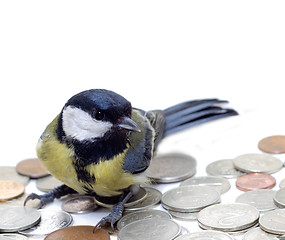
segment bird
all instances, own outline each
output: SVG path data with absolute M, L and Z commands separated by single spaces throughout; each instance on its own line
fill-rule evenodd
M 214 120 L 239 114 L 234 109 L 222 107 L 229 102 L 215 98 L 192 100 L 183 102 L 162 110 L 154 110 L 146 111 L 132 106 L 131 102 L 115 92 L 104 89 L 89 89 L 74 95 L 66 102 L 60 112 L 45 129 L 38 141 L 36 148 L 37 156 L 50 173 L 64 184 L 42 195 L 32 193 L 25 199 L 24 206 L 29 200 L 40 199 L 40 207 L 68 194 L 76 193 L 90 195 L 96 198 L 114 202 L 111 212 L 97 223 L 94 229 L 109 223 L 114 229 L 114 224 L 121 218 L 124 210 L 124 204 L 139 191 L 140 184 L 147 182 L 147 178 L 141 174 L 147 169 L 157 150 L 159 143 L 168 136 L 191 127 Z

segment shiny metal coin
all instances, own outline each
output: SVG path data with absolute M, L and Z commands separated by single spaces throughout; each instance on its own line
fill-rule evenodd
M 254 207 L 250 205 L 246 204 L 234 203 L 236 204 L 217 204 L 206 208 L 200 211 L 198 215 L 198 222 L 200 226 L 205 229 L 219 230 L 220 231 L 229 232 L 236 231 L 248 228 L 254 225 L 258 222 L 259 215 L 259 211 Z
M 46 192 L 48 192 L 59 186 L 63 185 L 63 183 L 51 175 L 45 177 L 37 179 L 36 183 L 36 187 L 41 191 Z
M 171 216 L 167 212 L 159 210 L 154 210 L 150 209 L 152 210 L 145 210 L 133 212 L 128 214 L 124 216 L 119 220 L 117 224 L 117 228 L 120 230 L 121 229 L 125 226 L 133 222 L 144 219 L 162 218 L 167 219 L 171 219 Z
M 179 235 L 181 231 L 181 227 L 175 222 L 169 219 L 155 218 L 151 219 L 149 219 L 139 220 L 129 224 L 124 227 L 119 231 L 118 236 L 118 240 L 140 240 L 144 239 L 159 240 L 170 240 L 174 239 Z
M 262 216 L 260 217 L 259 222 L 260 228 L 267 232 L 275 234 L 285 234 L 285 209 L 275 209 L 277 210 L 270 211 L 266 213 Z
M 226 192 L 230 189 L 231 186 L 229 181 L 226 178 L 214 176 L 206 176 L 202 177 L 194 177 L 183 181 L 180 185 L 181 186 L 193 185 L 206 186 L 212 187 L 214 188 L 222 194 Z
M 258 227 L 259 228 L 255 228 L 249 231 L 243 235 L 242 240 L 280 240 L 280 238 L 278 238 L 278 235 L 268 233 L 264 231 Z
M 135 211 L 147 209 L 156 207 L 156 205 L 160 203 L 162 197 L 162 193 L 158 190 L 154 188 L 150 187 L 144 187 L 144 190 L 145 188 L 147 194 L 145 199 L 131 206 L 125 208 L 125 211 Z
M 285 153 L 285 136 L 283 135 L 274 135 L 276 136 L 272 136 L 266 137 L 259 141 L 258 146 L 259 149 L 264 152 L 276 154 Z
M 91 196 L 85 195 L 75 195 L 70 197 L 69 197 L 62 202 L 62 206 L 61 206 L 64 211 L 71 213 L 85 213 L 93 211 L 98 208 L 98 207 L 95 201 L 95 198 Z
M 0 180 L 0 201 L 4 201 L 9 200 L 16 198 L 20 196 L 24 193 L 25 187 L 21 182 L 19 182 L 12 180 Z
M 285 188 L 282 188 L 278 190 L 275 194 L 273 198 L 275 205 L 281 208 L 285 208 Z
M 30 195 L 25 193 L 19 197 L 13 199 L 8 201 L 2 202 L 0 202 L 0 209 L 3 208 L 5 208 L 13 206 L 24 206 L 24 202 L 26 198 Z M 27 202 L 26 206 L 34 208 L 39 208 L 39 204 L 41 202 L 38 200 L 31 200 Z
M 276 192 L 276 191 L 269 189 L 258 189 L 260 190 L 255 190 L 246 192 L 242 194 L 236 198 L 236 203 L 243 203 L 251 205 L 255 207 L 260 211 L 265 211 L 272 210 L 276 209 L 276 205 L 274 203 L 273 198 Z
M 34 226 L 39 223 L 41 219 L 41 215 L 39 211 L 31 207 L 15 206 L 16 207 L 12 207 L 4 208 L 0 209 L 0 232 L 15 232 L 27 229 Z
M 16 166 L 16 170 L 19 174 L 23 175 L 28 176 L 31 178 L 40 178 L 49 175 L 49 173 L 44 166 L 40 161 L 38 158 L 29 158 L 31 159 L 26 159 L 19 162 Z
M 284 188 L 285 186 L 285 179 L 282 179 L 279 184 L 280 189 L 281 188 Z
M 146 199 L 147 195 L 147 190 L 141 187 L 138 193 L 129 199 L 127 203 L 124 204 L 124 207 L 130 207 L 139 203 L 145 199 Z M 107 208 L 112 208 L 114 205 L 102 202 L 95 198 L 95 202 L 100 206 Z
M 73 219 L 71 215 L 70 214 L 63 211 L 42 210 L 38 210 L 41 214 L 41 220 L 39 224 L 26 230 L 18 231 L 21 233 L 27 235 L 45 235 L 57 230 L 68 226 L 72 223 Z
M 12 233 L 2 233 L 4 234 L 0 234 L 0 240 L 27 240 L 29 239 L 25 236 L 20 234 Z
M 233 159 L 233 163 L 235 167 L 236 168 L 241 171 L 249 173 L 267 173 L 269 174 L 277 172 L 283 168 L 283 164 L 280 159 L 277 158 L 268 154 L 249 153 L 251 154 L 244 154 L 237 157 Z
M 20 182 L 25 185 L 27 185 L 29 182 L 30 178 L 28 176 L 24 176 L 17 173 L 16 168 L 17 167 L 4 166 L 0 166 L 0 180 L 13 180 L 19 182 Z
M 195 212 L 200 210 L 208 206 L 220 202 L 220 193 L 212 187 L 204 186 L 184 186 L 175 188 L 169 190 L 163 194 L 161 202 L 163 207 L 168 210 L 176 211 L 181 212 Z
M 239 190 L 244 191 L 248 191 L 260 189 L 272 189 L 276 184 L 276 179 L 272 176 L 266 173 L 250 173 L 237 178 L 236 182 L 236 186 Z
M 199 212 L 198 211 L 196 212 L 180 212 L 168 210 L 168 211 L 172 217 L 177 218 L 175 219 L 181 220 L 192 221 L 197 220 L 197 216 Z
M 234 238 L 228 234 L 223 232 L 216 231 L 210 230 L 205 230 L 203 231 L 195 232 L 182 235 L 175 239 L 176 240 L 208 240 L 206 239 L 213 240 L 234 240 Z
M 160 183 L 167 183 L 181 181 L 192 176 L 196 173 L 196 164 L 197 166 L 196 160 L 192 157 L 188 155 L 180 153 L 171 153 L 167 154 L 159 155 L 153 158 L 146 172 L 147 177 L 148 177 L 154 181 Z
M 94 226 L 70 226 L 72 227 L 68 227 L 60 229 L 49 234 L 45 237 L 45 240 L 82 240 L 110 240 L 110 235 L 104 230 L 100 228 L 98 228 L 93 233 Z
M 232 159 L 221 159 L 223 160 L 218 160 L 211 163 L 206 167 L 206 171 L 208 175 L 222 177 L 230 179 L 232 178 L 236 178 L 245 174 L 245 173 L 238 170 L 234 167 Z

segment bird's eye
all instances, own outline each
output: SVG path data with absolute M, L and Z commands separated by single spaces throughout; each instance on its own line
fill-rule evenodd
M 104 111 L 100 110 L 99 110 L 95 112 L 94 117 L 96 120 L 102 120 L 103 119 L 105 115 Z

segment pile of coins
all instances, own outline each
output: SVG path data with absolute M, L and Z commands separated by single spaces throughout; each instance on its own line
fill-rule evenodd
M 72 215 L 88 213 L 95 211 L 101 207 L 110 208 L 114 205 L 89 196 L 76 194 L 67 196 L 61 199 L 61 210 L 38 210 L 36 205 L 31 200 L 28 207 L 23 207 L 23 203 L 26 197 L 25 188 L 31 178 L 35 182 L 39 191 L 48 192 L 62 183 L 51 176 L 40 164 L 39 159 L 30 159 L 22 161 L 15 167 L 1 167 L 3 173 L 0 177 L 0 239 L 25 239 L 36 236 L 42 239 L 110 239 L 117 234 L 117 239 L 124 240 L 150 239 L 155 240 L 188 240 L 195 239 L 234 240 L 238 236 L 244 240 L 261 239 L 285 239 L 281 236 L 285 234 L 285 179 L 279 183 L 280 188 L 277 192 L 271 189 L 276 185 L 276 180 L 271 174 L 278 172 L 283 168 L 283 163 L 276 157 L 270 155 L 270 148 L 265 141 L 274 142 L 275 152 L 281 153 L 282 147 L 271 137 L 262 139 L 258 145 L 259 149 L 267 153 L 256 153 L 244 154 L 231 159 L 224 159 L 211 162 L 206 169 L 207 176 L 195 176 L 197 163 L 193 157 L 185 154 L 173 153 L 159 155 L 154 158 L 146 173 L 153 184 L 141 186 L 140 192 L 126 203 L 124 215 L 117 223 L 114 230 L 107 226 L 94 230 L 94 226 L 71 226 L 73 222 Z M 236 199 L 235 203 L 222 203 L 222 196 L 232 188 L 230 180 L 235 179 L 235 187 L 242 192 Z M 192 232 L 179 224 L 179 220 L 196 222 L 202 231 Z M 174 182 L 176 185 L 162 194 L 157 188 L 158 184 L 167 185 Z

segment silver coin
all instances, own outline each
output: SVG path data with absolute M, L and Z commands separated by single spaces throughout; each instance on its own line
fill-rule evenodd
M 260 190 L 255 190 L 246 192 L 237 197 L 236 200 L 237 203 L 244 203 L 249 204 L 255 207 L 260 211 L 266 211 L 276 209 L 276 205 L 274 203 L 273 198 L 276 192 L 276 191 L 269 189 L 258 189 Z
M 198 211 L 196 212 L 180 212 L 168 210 L 168 211 L 172 217 L 173 217 L 180 220 L 192 221 L 197 220 L 197 216 L 199 212 Z
M 222 194 L 228 191 L 230 188 L 231 187 L 230 183 L 226 178 L 214 176 L 204 176 L 200 177 L 196 177 L 185 180 L 180 184 L 180 186 L 195 185 L 204 186 L 208 186 L 213 187 Z
M 176 211 L 181 212 L 195 212 L 200 210 L 205 207 L 220 202 L 220 193 L 215 189 L 211 187 L 205 186 L 183 186 L 175 188 L 169 190 L 163 194 L 161 202 L 163 207 L 168 210 Z
M 284 188 L 285 186 L 285 179 L 282 179 L 280 182 L 279 186 L 280 188 Z
M 15 181 L 23 183 L 25 185 L 27 185 L 28 184 L 30 179 L 29 177 L 18 174 L 16 170 L 16 167 L 8 166 L 1 166 L 0 169 L 0 180 L 15 180 Z
M 241 176 L 245 174 L 245 173 L 238 170 L 234 167 L 232 159 L 221 159 L 223 160 L 218 160 L 211 163 L 206 167 L 206 171 L 208 175 L 214 176 L 218 176 L 228 178 L 228 179 L 232 178 L 236 178 Z
M 269 232 L 275 234 L 285 234 L 285 209 L 275 209 L 277 210 L 270 211 L 266 213 L 262 216 L 260 217 L 259 222 L 260 228 L 267 232 Z
M 57 230 L 68 226 L 72 223 L 73 219 L 71 215 L 70 214 L 63 211 L 42 210 L 39 210 L 41 214 L 41 222 L 37 225 L 26 230 L 18 231 L 21 233 L 27 235 L 45 235 Z
M 138 211 L 130 213 L 124 216 L 119 220 L 117 224 L 117 228 L 120 230 L 121 229 L 128 224 L 129 224 L 136 221 L 144 219 L 161 218 L 171 219 L 171 218 L 170 214 L 164 211 L 158 210 L 141 210 L 143 211 Z
M 175 222 L 169 219 L 155 218 L 151 219 L 145 219 L 136 221 L 127 225 L 120 230 L 118 234 L 118 239 L 121 240 L 139 240 L 143 239 L 160 240 L 171 240 L 175 238 L 179 235 L 181 231 L 181 227 Z
M 205 230 L 203 231 L 195 232 L 182 235 L 175 239 L 176 240 L 208 240 L 206 239 L 213 240 L 234 240 L 234 238 L 228 234 L 227 233 L 211 230 Z
M 3 208 L 14 206 L 24 206 L 24 202 L 26 198 L 27 198 L 29 194 L 24 193 L 23 195 L 19 197 L 8 201 L 2 202 L 0 202 L 0 209 Z M 36 199 L 37 200 L 31 200 L 27 202 L 26 206 L 28 206 L 34 208 L 39 208 L 40 201 Z
M 63 185 L 64 184 L 51 175 L 45 177 L 37 179 L 36 184 L 37 188 L 41 191 L 46 192 L 48 192 L 61 185 Z
M 147 193 L 145 188 L 141 187 L 138 193 L 134 196 L 130 198 L 128 202 L 124 204 L 124 206 L 125 208 L 133 206 L 143 201 L 147 197 Z M 102 202 L 95 198 L 95 202 L 100 206 L 107 208 L 111 208 L 115 205 Z
M 281 208 L 285 208 L 285 188 L 282 188 L 278 190 L 275 194 L 273 200 L 274 198 L 274 201 L 275 205 Z
M 0 210 L 0 232 L 15 232 L 27 229 L 34 226 L 39 223 L 41 219 L 41 215 L 40 212 L 33 208 L 29 207 L 17 206 L 13 206 L 15 207 L 9 207 L 1 209 Z
M 283 168 L 283 164 L 280 159 L 277 158 L 271 155 L 267 154 L 249 153 L 251 154 L 244 154 L 237 157 L 233 159 L 233 163 L 236 168 L 244 172 L 250 173 L 254 172 L 263 173 L 267 173 L 269 174 L 277 172 Z
M 233 204 L 217 204 L 206 208 L 200 211 L 198 215 L 198 222 L 200 226 L 205 229 L 220 230 L 220 231 L 229 232 L 236 231 L 248 228 L 256 224 L 258 220 L 259 216 L 259 211 L 254 207 L 250 205 L 246 204 L 235 203 Z
M 166 183 L 175 182 L 183 180 L 192 176 L 196 173 L 196 164 L 197 166 L 196 160 L 192 157 L 188 155 L 180 153 L 168 153 L 170 154 L 165 154 L 154 157 L 150 164 L 150 165 L 146 171 L 146 175 L 151 179 L 156 182 L 162 183 Z
M 27 240 L 29 239 L 25 236 L 20 234 L 12 233 L 3 233 L 5 234 L 0 234 L 0 240 Z
M 258 227 L 251 230 L 244 234 L 242 240 L 274 240 L 280 240 L 280 238 L 278 238 L 278 235 L 268 233 L 264 231 Z
M 91 196 L 85 195 L 75 195 L 70 197 L 69 197 L 63 201 L 61 206 L 63 210 L 69 213 L 85 213 L 93 211 L 97 208 L 98 208 L 97 204 L 95 202 L 95 198 Z
M 144 190 L 145 188 L 147 194 L 145 199 L 131 206 L 125 208 L 125 211 L 135 211 L 147 209 L 155 207 L 161 200 L 162 196 L 162 193 L 158 190 L 154 188 L 150 187 L 144 187 Z

